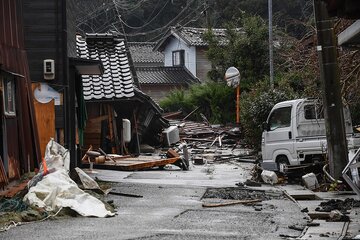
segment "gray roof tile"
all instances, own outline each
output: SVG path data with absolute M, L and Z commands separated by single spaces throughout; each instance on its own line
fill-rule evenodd
M 156 44 L 155 42 L 129 42 L 128 44 L 132 59 L 134 63 L 163 63 L 164 61 L 164 54 L 158 51 L 153 51 L 153 49 Z
M 138 78 L 140 84 L 165 84 L 188 85 L 194 83 L 199 83 L 199 80 L 183 67 L 136 67 L 136 71 Z
M 173 27 L 169 28 L 169 29 L 163 38 L 159 41 L 157 43 L 154 47 L 154 50 L 163 50 L 165 45 L 167 44 L 167 40 L 171 38 L 173 36 L 180 38 L 186 42 L 189 46 L 195 46 L 204 47 L 208 46 L 208 43 L 207 43 L 204 38 L 204 34 L 209 30 L 206 28 L 202 28 L 184 27 L 178 26 L 180 27 Z M 229 42 L 228 41 L 226 37 L 226 29 L 217 29 L 213 28 L 212 31 L 216 38 L 218 40 L 220 45 L 225 45 Z M 242 29 L 239 28 L 235 30 L 241 33 Z
M 99 76 L 82 75 L 84 100 L 120 98 L 128 98 L 134 96 L 133 79 L 130 68 L 129 62 L 127 57 L 125 44 L 123 40 L 118 38 L 116 35 L 105 33 L 107 34 L 87 34 L 85 39 L 84 39 L 77 35 L 77 51 L 78 57 L 102 61 L 104 68 L 104 74 Z

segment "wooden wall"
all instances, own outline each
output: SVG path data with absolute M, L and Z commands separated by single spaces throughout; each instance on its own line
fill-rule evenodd
M 158 103 L 169 94 L 171 90 L 177 89 L 184 88 L 183 86 L 179 85 L 166 85 L 148 84 L 141 84 L 141 89 L 145 94 L 149 96 L 157 103 Z
M 197 48 L 196 53 L 196 76 L 201 80 L 199 81 L 203 82 L 207 81 L 207 74 L 211 69 L 211 64 L 209 60 L 207 59 L 206 54 L 206 50 L 203 48 Z

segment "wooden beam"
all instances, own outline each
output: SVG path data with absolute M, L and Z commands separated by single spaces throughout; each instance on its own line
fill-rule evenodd
M 232 205 L 241 204 L 245 204 L 261 202 L 263 200 L 259 199 L 253 199 L 255 200 L 250 199 L 252 200 L 240 200 L 228 202 L 220 203 L 204 203 L 203 202 L 202 207 L 219 207 Z

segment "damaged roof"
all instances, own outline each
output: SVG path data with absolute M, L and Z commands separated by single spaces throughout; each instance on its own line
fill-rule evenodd
M 166 45 L 167 41 L 173 37 L 175 37 L 183 40 L 187 45 L 192 46 L 196 46 L 203 47 L 208 46 L 208 43 L 204 40 L 204 35 L 208 30 L 209 29 L 205 28 L 181 27 L 171 27 L 167 32 L 163 38 L 155 45 L 154 50 L 160 51 L 164 49 L 164 45 Z M 226 38 L 226 29 L 212 29 L 213 33 L 218 40 L 221 45 L 223 45 L 227 44 L 228 40 Z M 240 29 L 236 30 L 240 31 Z
M 157 43 L 153 42 L 129 42 L 128 44 L 132 59 L 134 63 L 164 63 L 164 54 L 158 51 L 154 51 L 153 49 Z
M 140 84 L 152 84 L 183 85 L 187 85 L 195 83 L 199 83 L 199 80 L 187 70 L 183 67 L 137 67 L 136 70 L 138 78 Z
M 85 39 L 78 35 L 76 40 L 77 52 L 78 57 L 87 59 L 100 60 L 104 67 L 104 73 L 101 75 L 82 75 L 83 89 L 84 99 L 86 100 L 117 99 L 134 97 L 134 89 L 133 84 L 134 82 L 129 63 L 127 52 L 124 40 L 120 38 L 115 34 L 109 33 L 103 33 L 99 34 L 86 34 Z

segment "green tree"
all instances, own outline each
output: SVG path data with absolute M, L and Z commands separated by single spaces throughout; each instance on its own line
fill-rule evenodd
M 241 88 L 248 91 L 253 84 L 264 78 L 268 71 L 268 44 L 267 40 L 268 32 L 266 23 L 258 16 L 243 17 L 240 22 L 240 28 L 235 28 L 234 25 L 227 25 L 226 30 L 226 37 L 228 42 L 224 44 L 218 41 L 211 30 L 205 35 L 205 39 L 209 42 L 209 50 L 207 51 L 207 55 L 212 64 L 212 69 L 209 74 L 209 78 L 216 82 L 217 81 L 222 81 L 225 72 L 228 67 L 233 66 L 239 69 L 241 73 Z

